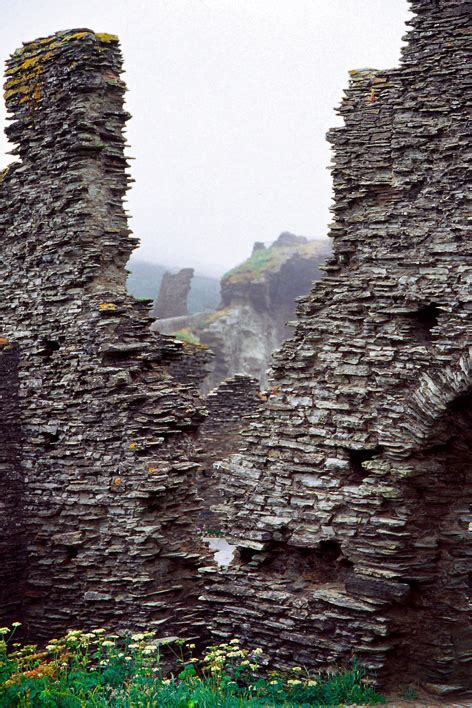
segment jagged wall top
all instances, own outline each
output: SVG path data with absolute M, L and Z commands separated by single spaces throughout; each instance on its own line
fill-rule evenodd
M 20 155 L 25 158 L 29 150 L 39 146 L 37 141 L 50 137 L 50 129 L 60 127 L 58 119 L 66 111 L 70 118 L 74 113 L 74 108 L 79 108 L 84 93 L 97 91 L 107 85 L 124 94 L 125 87 L 119 78 L 122 68 L 122 60 L 117 37 L 109 34 L 97 34 L 87 28 L 61 32 L 26 43 L 22 48 L 15 51 L 7 62 L 5 89 L 4 96 L 7 110 L 12 113 L 15 120 L 6 130 L 8 137 L 17 144 Z M 64 131 L 54 136 L 76 140 L 72 125 L 67 124 Z M 75 122 L 80 121 L 81 111 L 75 112 Z M 81 137 L 86 142 L 86 135 Z
M 0 315 L 2 340 L 9 343 L 0 354 L 0 566 L 7 569 L 1 593 L 9 602 L 0 607 L 1 624 L 18 618 L 31 636 L 47 638 L 72 626 L 157 627 L 161 633 L 197 632 L 199 583 L 196 571 L 204 559 L 193 524 L 200 508 L 194 478 L 196 469 L 194 440 L 203 405 L 191 384 L 191 366 L 182 366 L 188 378 L 183 386 L 168 374 L 168 365 L 177 370 L 177 345 L 149 332 L 148 306 L 127 296 L 125 264 L 132 246 L 122 201 L 128 185 L 123 128 L 128 115 L 123 109 L 124 84 L 120 81 L 121 55 L 116 38 L 78 29 L 27 44 L 8 61 L 7 103 L 14 120 L 7 133 L 17 144 L 21 160 L 12 164 L 0 184 Z M 18 599 L 15 608 L 8 598 Z
M 472 251 L 469 218 L 471 80 L 470 75 L 471 3 L 460 0 L 426 0 L 413 3 L 416 11 L 400 68 L 381 72 L 370 69 L 355 71 L 340 109 L 345 124 L 328 133 L 334 148 L 334 255 L 323 278 L 303 301 L 294 335 L 274 357 L 275 391 L 245 435 L 246 449 L 219 468 L 226 501 L 227 527 L 239 548 L 240 566 L 232 565 L 217 578 L 209 602 L 223 610 L 214 619 L 218 641 L 238 625 L 247 640 L 272 652 L 277 663 L 289 660 L 308 666 L 339 662 L 355 652 L 359 660 L 391 682 L 408 677 L 438 694 L 471 690 L 470 569 L 472 538 L 469 530 L 472 489 L 472 364 Z
M 8 218 L 0 219 L 0 237 L 12 239 L 12 248 L 22 266 L 33 269 L 40 263 L 49 264 L 52 260 L 59 266 L 49 276 L 52 292 L 85 284 L 94 289 L 106 289 L 111 285 L 125 292 L 126 275 L 124 266 L 137 242 L 130 234 L 122 200 L 128 188 L 129 178 L 126 169 L 124 126 L 129 115 L 123 108 L 124 84 L 120 78 L 122 59 L 117 36 L 97 33 L 85 29 L 62 32 L 27 43 L 7 60 L 5 91 L 6 106 L 13 119 L 5 133 L 16 146 L 14 152 L 22 158 L 4 170 L 0 184 L 0 206 L 4 212 L 17 213 L 15 232 L 8 230 Z M 45 192 L 55 195 L 47 219 L 36 207 Z M 35 282 L 25 282 L 17 291 L 25 293 L 30 288 L 37 290 Z M 29 236 L 35 232 L 34 250 Z M 60 222 L 68 235 L 59 232 Z

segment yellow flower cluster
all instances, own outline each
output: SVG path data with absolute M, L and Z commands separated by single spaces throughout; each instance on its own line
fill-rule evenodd
M 259 669 L 258 657 L 262 655 L 262 649 L 258 648 L 254 650 L 241 649 L 239 639 L 232 639 L 228 643 L 224 643 L 214 646 L 210 646 L 202 660 L 204 673 L 206 671 L 212 674 L 216 674 L 237 668 L 249 669 L 255 671 Z
M 208 648 L 201 659 L 191 656 L 196 646 L 191 640 L 172 640 L 173 646 L 181 647 L 180 658 L 174 651 L 177 661 L 185 667 L 178 677 L 171 674 L 163 675 L 160 665 L 159 641 L 154 631 L 140 631 L 119 636 L 115 634 L 108 634 L 103 627 L 86 631 L 72 629 L 59 639 L 51 639 L 43 650 L 35 646 L 9 642 L 20 623 L 16 623 L 11 627 L 0 627 L 0 663 L 7 658 L 14 661 L 14 668 L 2 686 L 8 688 L 14 686 L 22 691 L 25 680 L 33 679 L 48 680 L 53 683 L 60 679 L 64 672 L 74 670 L 74 665 L 91 672 L 101 671 L 101 667 L 112 667 L 123 662 L 135 662 L 129 666 L 132 673 L 136 668 L 145 680 L 158 681 L 163 685 L 178 684 L 182 680 L 197 684 L 202 681 L 208 681 L 215 690 L 226 689 L 230 686 L 247 686 L 247 690 L 257 692 L 250 695 L 256 696 L 266 680 L 273 689 L 274 695 L 283 694 L 284 690 L 317 686 L 317 681 L 302 667 L 296 666 L 284 672 L 261 672 L 261 665 L 264 661 L 262 648 L 247 649 L 241 646 L 240 640 L 234 639 Z

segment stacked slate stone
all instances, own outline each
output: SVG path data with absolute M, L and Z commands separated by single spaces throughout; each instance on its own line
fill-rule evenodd
M 208 415 L 199 430 L 199 439 L 201 446 L 198 457 L 200 465 L 198 490 L 204 502 L 204 508 L 199 521 L 204 528 L 219 529 L 221 523 L 219 517 L 219 506 L 223 502 L 218 487 L 218 464 L 221 460 L 237 451 L 241 446 L 241 440 L 245 430 L 261 405 L 263 396 L 260 392 L 258 380 L 244 374 L 237 374 L 223 382 L 209 393 L 205 400 Z
M 178 340 L 170 336 L 161 335 L 161 342 L 166 342 L 166 367 L 171 376 L 180 383 L 195 387 L 201 390 L 203 389 L 205 380 L 209 374 L 214 356 L 212 352 L 204 345 L 197 343 Z
M 413 0 L 415 14 L 400 68 L 393 71 L 355 70 L 340 110 L 345 124 L 328 135 L 336 150 L 333 170 L 335 191 L 334 252 L 323 279 L 300 305 L 296 332 L 276 356 L 274 377 L 281 391 L 270 398 L 246 439 L 247 451 L 226 463 L 221 484 L 229 506 L 228 526 L 239 549 L 240 562 L 209 582 L 207 600 L 222 608 L 212 624 L 216 639 L 232 636 L 237 626 L 251 645 L 262 646 L 282 664 L 291 660 L 311 667 L 346 661 L 354 654 L 385 683 L 418 679 L 429 690 L 440 694 L 472 692 L 472 627 L 470 612 L 472 561 L 471 507 L 472 495 L 472 244 L 467 224 L 467 190 L 470 173 L 470 45 L 471 3 L 463 0 Z
M 167 634 L 198 632 L 200 621 L 196 572 L 202 558 L 192 526 L 199 509 L 194 480 L 193 444 L 201 403 L 194 389 L 178 385 L 164 369 L 169 345 L 150 333 L 146 305 L 126 296 L 124 266 L 137 240 L 130 237 L 122 201 L 128 187 L 123 129 L 128 116 L 123 107 L 122 61 L 117 38 L 83 29 L 64 32 L 26 44 L 7 61 L 6 104 L 13 120 L 6 131 L 20 158 L 3 173 L 0 191 L 1 284 L 1 336 L 13 343 L 16 362 L 1 363 L 3 406 L 10 395 L 22 444 L 2 445 L 1 482 L 16 474 L 11 500 L 21 491 L 21 504 L 10 513 L 11 530 L 22 520 L 21 540 L 2 543 L 2 568 L 13 568 L 18 545 L 24 539 L 24 581 L 9 573 L 7 595 L 22 602 L 22 620 L 33 637 L 51 636 L 71 626 L 146 627 Z M 11 420 L 6 431 L 2 414 L 2 441 L 10 436 Z
M 0 502 L 0 555 L 1 563 L 0 606 L 2 610 L 2 618 L 7 625 L 18 619 L 21 612 L 21 594 L 24 578 L 24 542 L 22 521 L 23 477 L 19 463 L 21 440 L 18 419 L 18 347 L 3 337 L 0 341 Z

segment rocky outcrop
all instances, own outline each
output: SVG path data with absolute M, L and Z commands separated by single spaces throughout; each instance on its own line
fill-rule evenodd
M 340 111 L 345 123 L 328 134 L 335 148 L 333 254 L 322 280 L 299 305 L 297 330 L 274 357 L 274 377 L 277 390 L 245 437 L 247 451 L 230 459 L 220 470 L 227 507 L 227 527 L 239 549 L 239 561 L 209 580 L 207 600 L 220 610 L 213 619 L 213 633 L 218 640 L 230 637 L 237 626 L 249 644 L 263 647 L 280 665 L 293 661 L 311 667 L 347 661 L 353 654 L 385 683 L 416 682 L 436 694 L 471 693 L 472 624 L 470 615 L 472 464 L 472 245 L 467 231 L 471 92 L 469 54 L 471 4 L 462 0 L 413 0 L 415 14 L 400 68 L 390 71 L 354 71 Z
M 314 281 L 320 277 L 320 267 L 330 252 L 329 240 L 311 240 L 283 232 L 269 248 L 257 243 L 250 259 L 224 276 L 221 282 L 222 305 L 220 310 L 208 316 L 195 332 L 202 343 L 206 344 L 215 354 L 214 370 L 207 382 L 208 388 L 236 372 L 245 373 L 257 379 L 263 388 L 267 383 L 267 370 L 270 365 L 272 354 L 289 335 L 290 330 L 287 324 L 295 315 L 296 299 L 308 292 Z
M 203 406 L 192 384 L 181 385 L 168 374 L 169 358 L 176 357 L 175 344 L 150 333 L 147 306 L 126 295 L 124 267 L 137 240 L 130 237 L 122 200 L 128 186 L 123 130 L 128 115 L 123 111 L 122 59 L 116 37 L 81 29 L 61 33 L 23 45 L 7 62 L 6 100 L 12 119 L 7 131 L 19 157 L 0 177 L 1 298 L 0 367 L 1 440 L 0 469 L 2 600 L 2 620 L 21 619 L 33 638 L 51 637 L 71 626 L 144 627 L 158 630 L 163 635 L 204 631 L 198 600 L 200 590 L 197 569 L 205 558 L 194 529 L 200 506 L 195 483 L 195 437 Z
M 213 368 L 202 389 L 208 392 L 226 378 L 242 373 L 257 378 L 261 387 L 267 383 L 266 373 L 273 352 L 290 333 L 287 323 L 294 317 L 296 298 L 308 292 L 312 284 L 320 275 L 320 266 L 330 252 L 329 240 L 311 240 L 284 232 L 272 245 L 256 243 L 251 258 L 224 276 L 221 282 L 221 306 L 214 312 L 197 314 L 186 317 L 177 317 L 157 321 L 153 328 L 165 334 L 176 334 L 183 338 L 206 345 L 214 354 Z
M 191 284 L 194 273 L 194 268 L 184 268 L 174 274 L 167 272 L 163 275 L 158 296 L 155 303 L 152 313 L 153 316 L 161 319 L 178 317 L 188 315 L 187 300 L 191 288 Z

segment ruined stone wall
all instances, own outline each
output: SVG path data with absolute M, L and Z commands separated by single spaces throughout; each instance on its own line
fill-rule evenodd
M 171 336 L 161 335 L 159 339 L 166 369 L 173 379 L 186 386 L 190 386 L 193 389 L 202 389 L 206 378 L 212 366 L 213 354 L 205 345 L 179 340 Z M 206 405 L 204 400 L 202 405 Z
M 2 445 L 0 468 L 2 505 L 7 507 L 10 538 L 1 537 L 2 568 L 8 568 L 1 612 L 10 617 L 9 599 L 20 598 L 23 621 L 33 637 L 51 636 L 69 626 L 150 627 L 165 635 L 182 631 L 198 633 L 201 622 L 198 605 L 199 588 L 197 570 L 202 561 L 193 526 L 200 507 L 195 490 L 194 439 L 202 405 L 192 386 L 181 386 L 167 374 L 168 344 L 150 332 L 146 305 L 126 296 L 124 267 L 137 240 L 130 237 L 122 201 L 128 187 L 123 130 L 127 115 L 123 108 L 122 60 L 116 37 L 76 29 L 26 44 L 7 61 L 6 101 L 12 120 L 7 131 L 20 159 L 2 173 L 0 189 L 0 306 L 1 336 L 12 343 L 13 349 L 1 357 Z M 18 561 L 25 569 L 24 579 L 14 571 Z M 11 420 L 5 424 L 5 405 Z M 2 497 L 7 485 L 10 497 Z
M 18 417 L 18 349 L 16 345 L 1 337 L 0 342 L 0 520 L 0 561 L 1 565 L 0 578 L 0 604 L 3 620 L 8 624 L 18 619 L 22 611 L 22 594 L 24 579 L 24 564 L 25 560 L 23 526 L 23 477 L 19 463 L 19 456 L 21 441 L 21 434 Z
M 265 396 L 259 390 L 258 380 L 243 374 L 237 374 L 223 381 L 205 397 L 206 418 L 200 427 L 198 457 L 200 468 L 198 475 L 198 492 L 205 503 L 200 518 L 200 522 L 203 528 L 220 530 L 221 524 L 219 508 L 223 501 L 219 486 L 219 478 L 218 463 L 241 448 L 244 432 L 251 420 L 256 414 Z
M 434 693 L 471 692 L 472 631 L 470 617 L 472 462 L 472 246 L 467 225 L 467 193 L 470 165 L 470 51 L 471 3 L 460 0 L 413 0 L 415 14 L 400 68 L 390 71 L 355 71 L 340 109 L 345 125 L 329 132 L 335 153 L 333 172 L 335 193 L 334 252 L 323 279 L 299 307 L 297 331 L 276 356 L 274 377 L 281 391 L 271 397 L 246 439 L 247 451 L 226 463 L 222 483 L 229 507 L 228 525 L 239 548 L 239 562 L 213 578 L 206 595 L 212 606 L 222 608 L 213 621 L 214 638 L 230 637 L 237 626 L 250 644 L 263 647 L 279 661 L 316 666 L 344 661 L 354 654 L 385 683 L 417 680 Z

